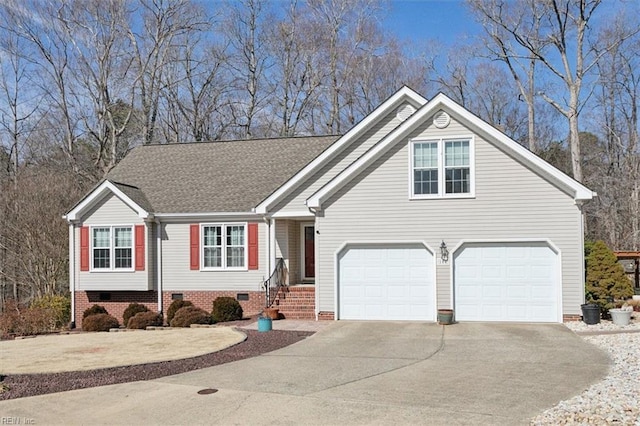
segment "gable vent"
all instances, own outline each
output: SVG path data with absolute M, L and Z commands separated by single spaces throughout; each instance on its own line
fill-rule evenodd
M 433 119 L 434 125 L 438 128 L 446 128 L 450 123 L 450 115 L 445 112 L 441 110 L 435 114 Z
M 410 117 L 416 110 L 414 107 L 408 104 L 404 104 L 398 108 L 396 115 L 397 117 L 400 121 L 404 121 Z

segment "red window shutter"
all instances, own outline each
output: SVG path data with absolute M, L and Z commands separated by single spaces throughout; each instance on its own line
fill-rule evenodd
M 145 225 L 135 225 L 135 271 L 145 271 Z
M 248 270 L 258 270 L 258 223 L 249 223 L 248 226 Z
M 84 226 L 80 228 L 80 271 L 89 271 L 90 267 L 89 244 L 89 227 Z
M 199 246 L 200 228 L 199 224 L 191 224 L 190 227 L 190 270 L 199 270 L 200 250 Z

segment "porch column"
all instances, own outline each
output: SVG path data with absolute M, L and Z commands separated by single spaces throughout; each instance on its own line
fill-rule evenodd
M 276 220 L 272 218 L 270 221 L 269 226 L 269 273 L 269 277 L 274 270 L 276 265 Z

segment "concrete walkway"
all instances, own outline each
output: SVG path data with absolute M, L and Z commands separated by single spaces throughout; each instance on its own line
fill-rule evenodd
M 83 333 L 63 335 L 47 335 L 31 338 L 0 342 L 0 374 L 31 374 L 89 370 L 189 358 L 222 350 L 245 340 L 246 334 L 228 327 L 163 329 L 150 331 L 144 330 L 130 330 L 121 332 L 101 333 Z
M 497 425 L 528 424 L 529 419 L 560 401 L 577 394 L 606 375 L 609 361 L 605 354 L 561 325 L 459 324 L 444 327 L 433 324 L 386 322 L 341 322 L 333 323 L 314 335 L 294 345 L 257 357 L 151 381 L 116 385 L 0 402 L 0 416 L 28 418 L 39 424 L 233 424 L 262 425 L 270 421 L 281 425 L 334 424 L 493 424 Z M 216 389 L 215 393 L 204 395 L 197 393 L 204 389 Z

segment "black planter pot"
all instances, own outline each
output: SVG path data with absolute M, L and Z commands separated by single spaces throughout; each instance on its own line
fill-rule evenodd
M 589 325 L 598 324 L 600 321 L 600 306 L 597 304 L 582 304 L 581 307 L 583 319 L 583 322 Z

